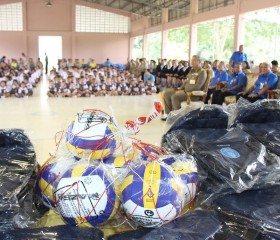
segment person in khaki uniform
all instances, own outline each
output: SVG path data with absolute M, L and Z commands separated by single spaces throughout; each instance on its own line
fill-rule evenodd
M 181 102 L 186 101 L 187 98 L 186 93 L 189 92 L 203 89 L 205 82 L 207 78 L 207 74 L 205 70 L 201 67 L 201 61 L 199 56 L 198 55 L 194 55 L 191 60 L 191 64 L 192 68 L 188 74 L 186 79 L 183 85 L 179 88 L 175 90 L 176 89 L 167 89 L 167 90 L 163 92 L 163 95 L 165 107 L 165 113 L 168 114 L 173 110 L 177 110 L 181 108 L 180 107 Z M 162 120 L 166 120 L 165 116 Z

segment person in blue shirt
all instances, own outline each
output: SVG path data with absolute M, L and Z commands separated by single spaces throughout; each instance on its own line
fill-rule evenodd
M 249 62 L 248 61 L 248 58 L 246 53 L 244 53 L 244 49 L 243 45 L 240 45 L 239 47 L 239 51 L 235 51 L 232 55 L 229 62 L 229 66 L 231 66 L 233 68 L 236 63 L 241 63 L 245 61 Z
M 113 66 L 112 61 L 111 63 L 109 58 L 107 58 L 103 65 L 106 67 L 108 67 Z
M 146 69 L 144 75 L 143 79 L 145 84 L 149 81 L 147 80 L 151 80 L 154 84 L 155 82 L 155 76 L 151 74 L 149 69 Z
M 229 96 L 236 95 L 243 90 L 243 88 L 246 84 L 247 79 L 245 74 L 242 71 L 242 67 L 240 63 L 236 63 L 234 66 L 233 73 L 230 75 L 225 87 L 221 88 L 220 90 L 216 90 L 213 94 L 212 100 L 212 104 L 217 104 L 222 105 L 226 96 Z
M 213 94 L 216 89 L 217 82 L 218 83 L 227 82 L 228 80 L 228 75 L 226 71 L 225 64 L 222 60 L 220 63 L 219 61 L 217 68 L 214 73 L 215 74 L 210 83 L 208 87 L 208 89 L 206 97 L 204 103 L 207 104 L 211 96 L 211 94 Z
M 265 62 L 260 64 L 260 67 L 261 73 L 256 81 L 254 85 L 247 90 L 238 94 L 236 98 L 237 101 L 241 96 L 251 102 L 254 102 L 258 100 L 267 98 L 267 91 L 270 90 L 276 89 L 277 85 L 278 79 L 277 75 L 272 72 L 271 69 L 270 65 Z

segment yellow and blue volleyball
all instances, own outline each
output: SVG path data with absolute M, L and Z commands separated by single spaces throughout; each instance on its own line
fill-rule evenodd
M 35 190 L 36 193 L 42 201 L 44 205 L 50 208 L 55 208 L 55 202 L 53 192 L 54 194 L 54 186 L 53 186 L 57 176 L 53 173 L 52 172 L 51 170 L 54 165 L 53 161 L 43 165 L 40 169 L 36 179 Z
M 178 175 L 181 179 L 183 183 L 184 192 L 185 196 L 185 204 L 187 204 L 191 202 L 195 197 L 198 191 L 199 187 L 199 177 L 197 167 L 195 162 L 193 158 L 189 157 L 186 157 L 183 153 L 183 155 L 179 155 L 169 156 L 162 158 L 163 162 L 170 166 L 176 175 Z
M 95 226 L 104 224 L 114 216 L 119 204 L 119 200 L 116 194 L 111 178 L 101 166 L 88 165 L 88 162 L 79 162 L 77 164 L 64 173 L 57 183 L 55 192 L 56 206 L 58 211 L 66 222 L 74 226 Z
M 168 166 L 158 163 L 160 162 L 146 162 L 131 170 L 122 182 L 120 189 L 122 202 L 127 218 L 133 220 L 138 225 L 145 227 L 158 227 L 173 220 L 179 216 L 182 210 L 184 203 L 184 195 L 183 190 L 181 187 L 181 180 L 172 171 Z
M 112 117 L 105 113 L 101 111 L 97 110 L 93 110 L 89 111 L 85 111 L 76 115 L 72 120 L 66 132 L 66 145 L 67 147 L 77 159 L 83 158 L 86 151 L 90 155 L 92 160 L 101 159 L 109 155 L 113 152 L 116 147 L 116 142 L 115 135 L 117 127 Z
M 123 175 L 127 172 L 128 166 L 129 166 L 134 163 L 138 159 L 139 155 L 138 151 L 125 151 L 127 152 L 119 153 L 121 152 L 116 153 L 104 158 L 103 161 L 104 164 L 111 169 L 112 172 L 115 173 L 114 175 L 122 176 Z
M 35 191 L 36 193 L 42 201 L 44 205 L 50 208 L 55 208 L 55 201 L 54 194 L 55 188 L 54 186 L 56 181 L 68 168 L 75 160 L 74 159 L 66 158 L 58 158 L 52 157 L 54 158 L 51 158 L 39 169 L 37 177 L 36 176 Z

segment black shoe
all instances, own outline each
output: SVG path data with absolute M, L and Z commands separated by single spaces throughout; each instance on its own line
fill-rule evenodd
M 166 121 L 167 119 L 167 117 L 163 118 L 161 118 L 162 121 Z

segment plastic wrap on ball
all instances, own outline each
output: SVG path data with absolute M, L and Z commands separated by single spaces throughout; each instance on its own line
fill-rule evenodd
M 162 161 L 171 167 L 175 174 L 179 176 L 181 179 L 183 183 L 184 192 L 185 196 L 185 204 L 189 204 L 195 197 L 199 187 L 199 177 L 196 163 L 193 157 L 185 154 L 179 154 L 175 155 L 163 156 L 161 159 Z
M 55 189 L 54 184 L 55 186 L 55 183 L 65 171 L 67 171 L 70 166 L 75 162 L 75 159 L 68 156 L 65 156 L 57 158 L 55 157 L 50 158 L 39 170 L 36 180 L 35 189 L 36 194 L 38 195 L 44 204 L 45 205 L 50 208 L 55 208 L 56 206 L 54 195 Z
M 109 155 L 113 152 L 116 147 L 116 141 L 115 136 L 117 129 L 117 127 L 112 117 L 105 113 L 101 111 L 97 110 L 92 110 L 88 111 L 85 111 L 76 115 L 72 120 L 66 131 L 66 145 L 67 147 L 77 159 L 85 157 L 85 153 L 91 156 L 91 160 L 101 159 Z
M 82 160 L 77 162 L 77 164 L 64 173 L 57 183 L 56 188 L 55 196 L 57 203 L 57 209 L 66 222 L 74 226 L 95 226 L 104 224 L 114 216 L 119 205 L 119 199 L 116 193 L 113 182 L 111 177 L 102 166 L 102 162 L 98 165 Z
M 133 220 L 138 225 L 145 227 L 158 227 L 175 219 L 180 215 L 184 202 L 184 194 L 179 177 L 167 166 L 156 161 L 152 162 L 144 162 L 129 172 L 121 185 L 121 196 L 122 202 L 127 218 Z

